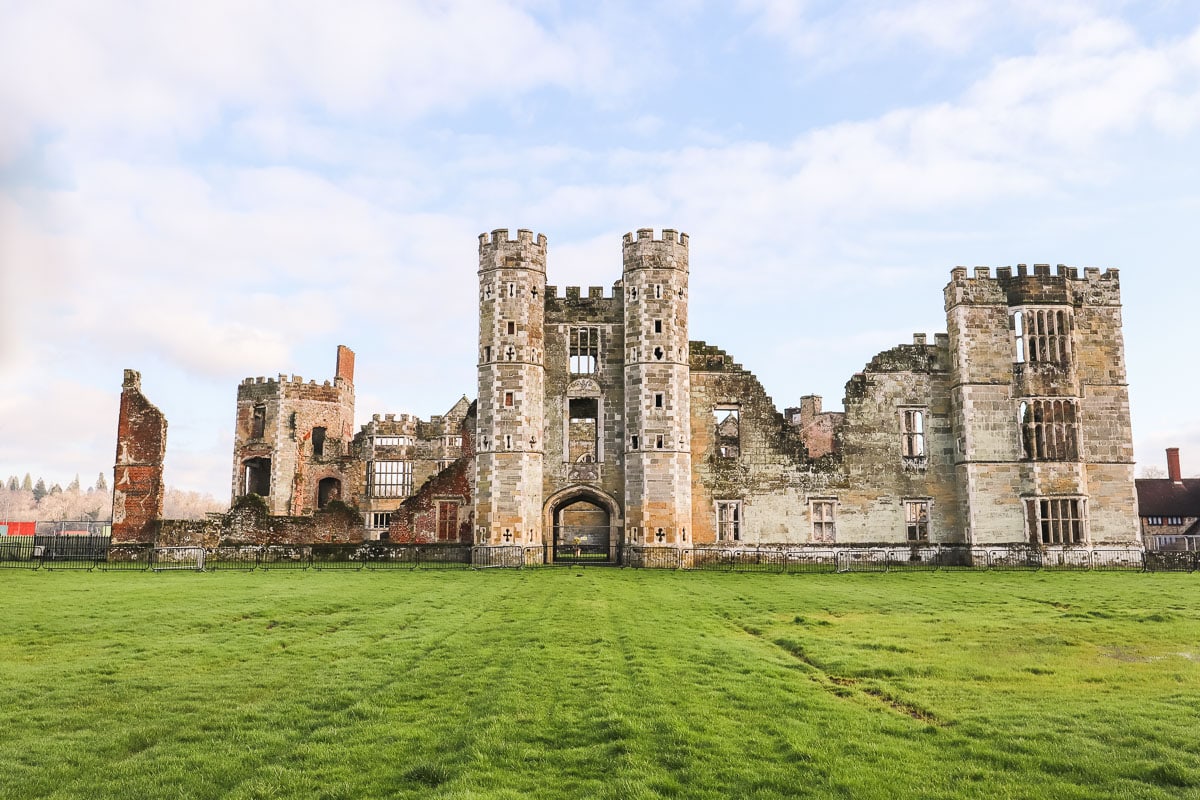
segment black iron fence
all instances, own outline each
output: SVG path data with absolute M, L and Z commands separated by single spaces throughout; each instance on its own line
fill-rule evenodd
M 932 545 L 889 547 L 697 547 L 633 546 L 623 548 L 585 544 L 472 546 L 461 544 L 408 544 L 385 542 L 338 544 L 202 547 L 157 547 L 141 544 L 112 544 L 108 536 L 60 535 L 0 537 L 0 569 L 135 571 L 241 571 L 291 569 L 392 571 L 396 570 L 614 566 L 637 568 L 748 573 L 880 573 L 965 570 L 1018 571 L 1103 571 L 1200 572 L 1200 551 L 1146 551 L 1130 548 L 1060 548 L 1043 550 L 1026 546 L 976 546 Z

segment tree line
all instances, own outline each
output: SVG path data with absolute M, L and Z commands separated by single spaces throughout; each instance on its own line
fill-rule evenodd
M 112 507 L 112 493 L 105 474 L 100 472 L 94 484 L 84 489 L 78 475 L 64 488 L 56 482 L 48 486 L 41 476 L 35 480 L 29 472 L 22 478 L 12 475 L 0 486 L 0 520 L 23 521 L 79 520 L 102 521 L 111 519 Z M 210 494 L 166 487 L 164 494 L 163 518 L 174 519 L 202 519 L 206 514 L 226 511 L 229 504 L 219 501 Z

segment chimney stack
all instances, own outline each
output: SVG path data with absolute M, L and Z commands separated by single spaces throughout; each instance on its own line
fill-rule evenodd
M 1168 473 L 1170 480 L 1175 483 L 1182 483 L 1179 455 L 1179 448 L 1166 448 L 1166 452 Z
M 335 377 L 346 381 L 353 384 L 354 379 L 355 357 L 354 352 L 344 345 L 339 345 L 337 349 L 337 355 L 335 373 Z

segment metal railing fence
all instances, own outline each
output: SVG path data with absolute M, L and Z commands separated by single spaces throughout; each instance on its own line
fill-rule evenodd
M 1200 570 L 1200 551 L 1144 551 L 1132 548 L 1059 548 L 1043 550 L 1026 546 L 915 545 L 892 547 L 830 547 L 628 546 L 623 548 L 577 545 L 558 546 L 373 543 L 345 544 L 159 547 L 143 544 L 112 544 L 108 537 L 84 536 L 0 537 L 0 569 L 135 571 L 202 571 L 305 570 L 374 571 L 467 569 L 605 565 L 644 569 L 777 574 L 822 573 L 881 573 L 964 570 L 983 571 L 1129 571 L 1194 573 Z

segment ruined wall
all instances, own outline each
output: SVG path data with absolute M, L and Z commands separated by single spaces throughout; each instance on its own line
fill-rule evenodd
M 807 489 L 827 493 L 842 484 L 842 471 L 829 459 L 817 465 L 806 460 L 799 430 L 787 423 L 756 377 L 722 351 L 701 341 L 690 342 L 690 408 L 693 480 L 691 490 L 694 544 L 703 545 L 719 542 L 717 503 L 740 502 L 736 541 L 728 524 L 722 544 L 803 543 L 809 541 L 810 528 L 805 497 Z M 736 454 L 728 447 L 723 455 L 718 442 L 718 409 L 738 411 L 739 418 Z
M 834 453 L 838 445 L 836 435 L 844 423 L 845 416 L 844 412 L 822 412 L 822 397 L 814 395 L 801 396 L 800 406 L 786 408 L 784 413 L 786 420 L 797 428 L 809 457 L 815 459 Z
M 344 544 L 362 542 L 364 533 L 359 515 L 343 505 L 300 517 L 267 515 L 263 509 L 244 502 L 216 519 L 192 520 L 163 520 L 155 544 L 159 547 L 200 546 L 211 548 L 227 546 L 276 545 Z
M 167 422 L 161 411 L 141 393 L 141 373 L 126 369 L 124 375 L 119 413 L 114 476 L 112 542 L 117 543 L 153 541 L 162 512 L 164 488 L 163 474 L 167 429 Z
M 474 432 L 478 422 L 473 404 L 463 416 L 458 429 L 461 440 L 461 456 L 444 469 L 429 478 L 392 513 L 387 539 L 397 542 L 420 542 L 453 541 L 469 545 L 474 539 L 473 499 L 474 495 L 475 463 Z M 455 525 L 451 526 L 438 516 L 446 511 L 446 504 L 454 504 Z M 452 538 L 447 537 L 450 528 L 454 528 Z
M 319 482 L 327 478 L 337 481 L 339 488 L 334 499 L 353 502 L 350 447 L 354 419 L 353 352 L 339 345 L 337 365 L 338 374 L 332 382 L 305 381 L 299 376 L 278 375 L 278 379 L 247 378 L 239 385 L 236 411 L 232 495 L 234 500 L 258 487 L 249 485 L 248 463 L 269 469 L 269 487 L 264 495 L 272 515 L 303 515 L 317 508 Z M 324 438 L 318 447 L 314 441 L 314 431 L 324 428 Z
M 953 420 L 949 389 L 949 348 L 945 335 L 937 335 L 934 345 L 928 345 L 924 334 L 916 334 L 912 345 L 901 345 L 879 354 L 846 384 L 845 422 L 840 434 L 844 484 L 837 492 L 835 523 L 836 541 L 859 543 L 963 543 L 965 534 L 959 518 L 955 474 Z M 925 504 L 929 517 L 921 540 L 910 542 L 906 509 L 911 504 Z M 912 420 L 920 413 L 922 431 L 905 431 L 905 414 Z M 906 450 L 906 438 L 912 451 Z

